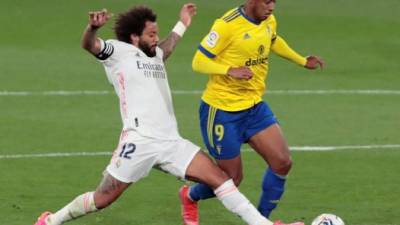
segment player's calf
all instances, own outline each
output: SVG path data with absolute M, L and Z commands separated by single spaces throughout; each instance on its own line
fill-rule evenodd
M 111 204 L 124 192 L 126 188 L 128 188 L 130 184 L 122 182 L 116 179 L 107 173 L 106 173 L 103 178 L 103 179 L 94 194 L 94 199 L 95 205 L 97 209 L 102 209 L 107 207 Z
M 284 192 L 286 180 L 286 176 L 281 176 L 277 174 L 270 168 L 268 169 L 267 169 L 264 175 L 262 183 L 262 191 L 259 202 L 258 209 L 262 215 L 268 218 L 273 209 L 275 209 L 281 198 Z

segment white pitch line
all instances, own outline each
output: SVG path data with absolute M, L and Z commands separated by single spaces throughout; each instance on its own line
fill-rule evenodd
M 360 150 L 377 149 L 381 150 L 386 149 L 395 149 L 400 150 L 400 144 L 393 144 L 391 145 L 365 145 L 343 146 L 294 146 L 290 147 L 290 151 L 325 151 L 346 150 Z M 31 158 L 43 158 L 64 157 L 87 156 L 111 156 L 112 152 L 76 152 L 72 153 L 64 152 L 59 152 L 57 153 L 51 153 L 29 154 L 22 154 L 4 155 L 0 155 L 0 159 L 10 159 Z M 253 150 L 247 147 L 242 149 L 243 152 L 253 152 Z
M 356 90 L 345 90 L 337 89 L 335 90 L 270 90 L 266 91 L 265 95 L 400 95 L 400 90 L 383 90 L 379 89 L 371 90 L 362 90 L 364 89 Z M 101 90 L 81 90 L 71 91 L 59 90 L 57 91 L 0 91 L 0 96 L 64 96 L 101 95 L 106 95 L 113 94 L 113 91 Z M 203 90 L 172 90 L 172 94 L 177 95 L 198 95 L 202 94 Z
M 368 145 L 340 146 L 296 146 L 290 147 L 291 152 L 292 151 L 326 151 L 345 150 L 359 150 L 378 149 L 399 149 L 400 151 L 400 144 L 390 144 L 388 145 Z
M 386 149 L 399 149 L 400 151 L 400 145 L 393 144 L 391 145 L 364 145 L 344 146 L 293 146 L 289 147 L 291 151 L 327 151 L 346 150 L 360 150 L 377 149 L 381 149 L 379 150 Z M 248 147 L 244 147 L 241 152 L 249 152 L 254 151 L 254 150 Z
M 279 95 L 331 95 L 335 94 L 350 95 L 400 95 L 400 90 L 382 90 L 378 89 L 374 90 L 362 90 L 364 89 L 356 90 L 345 90 L 337 89 L 335 90 L 274 90 L 266 91 L 266 94 Z
M 46 158 L 61 157 L 65 157 L 84 156 L 109 156 L 113 153 L 111 152 L 83 152 L 69 153 L 63 152 L 65 153 L 49 153 L 29 154 L 24 154 L 4 155 L 0 155 L 0 159 L 10 159 L 29 158 Z
M 112 93 L 114 93 L 109 91 L 103 90 L 98 91 L 94 90 L 86 90 L 68 91 L 61 90 L 57 91 L 8 91 L 0 91 L 0 96 L 74 96 L 79 95 L 77 96 L 88 95 L 107 95 Z

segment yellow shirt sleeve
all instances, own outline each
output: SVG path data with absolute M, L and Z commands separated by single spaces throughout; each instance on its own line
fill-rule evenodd
M 203 39 L 199 46 L 199 50 L 205 55 L 210 58 L 213 58 L 221 52 L 230 44 L 231 40 L 231 34 L 228 23 L 221 19 L 217 19 L 214 23 L 208 35 L 205 37 Z
M 208 58 L 208 57 L 198 50 L 195 55 L 192 62 L 192 67 L 194 71 L 205 74 L 224 75 L 226 75 L 230 67 L 230 66 L 222 64 L 216 62 L 212 59 Z
M 218 75 L 226 75 L 228 70 L 229 70 L 230 66 L 216 62 L 214 58 L 228 46 L 231 41 L 231 34 L 227 23 L 221 19 L 217 19 L 214 23 L 208 35 L 205 36 L 199 46 L 198 50 L 195 55 L 192 62 L 192 66 L 193 70 L 200 73 Z
M 271 46 L 271 50 L 281 57 L 288 59 L 302 66 L 305 66 L 307 62 L 307 59 L 299 54 L 295 51 L 289 47 L 289 46 L 283 38 L 277 35 L 274 41 Z

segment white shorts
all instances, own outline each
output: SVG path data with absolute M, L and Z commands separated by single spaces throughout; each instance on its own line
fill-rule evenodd
M 147 176 L 153 167 L 169 173 L 175 176 L 183 179 L 185 178 L 186 170 L 192 160 L 200 148 L 191 142 L 185 139 L 173 140 L 161 140 L 146 138 L 136 139 L 138 138 L 124 138 L 129 135 L 121 134 L 121 141 L 114 153 L 112 158 L 106 170 L 110 175 L 119 180 L 126 183 L 136 182 L 142 178 Z

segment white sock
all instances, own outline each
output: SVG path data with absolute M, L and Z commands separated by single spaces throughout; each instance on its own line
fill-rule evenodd
M 220 200 L 227 209 L 236 214 L 244 220 L 247 224 L 252 225 L 273 225 L 273 223 L 261 215 L 258 211 L 250 202 L 237 188 L 234 184 L 232 180 L 230 179 L 214 190 L 214 192 L 219 200 Z
M 94 192 L 88 192 L 86 193 L 81 195 L 77 197 L 71 202 L 63 208 L 48 217 L 46 221 L 47 225 L 60 225 L 70 220 L 75 219 L 79 217 L 98 210 L 95 206 L 94 199 Z

